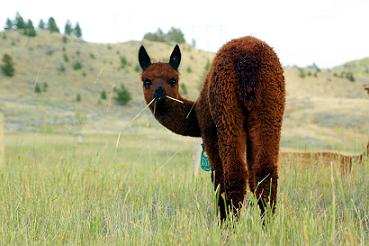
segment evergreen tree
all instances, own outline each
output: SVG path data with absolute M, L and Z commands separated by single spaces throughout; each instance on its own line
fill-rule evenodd
M 20 30 L 25 29 L 26 25 L 23 18 L 19 13 L 19 12 L 16 13 L 15 26 L 17 30 Z
M 3 29 L 8 30 L 12 30 L 13 28 L 13 22 L 8 18 L 7 17 L 5 28 Z
M 144 35 L 144 39 L 150 40 L 153 41 L 161 42 L 165 42 L 165 34 L 159 27 L 156 32 L 152 33 L 151 32 L 147 33 Z
M 38 25 L 39 29 L 44 30 L 45 28 L 45 24 L 43 20 L 42 19 L 40 20 Z
M 36 31 L 31 20 L 28 20 L 28 21 L 24 30 L 24 34 L 27 36 L 31 37 L 35 37 L 36 35 Z
M 3 63 L 1 66 L 1 69 L 3 73 L 7 76 L 11 77 L 14 76 L 15 71 L 14 66 L 14 64 L 10 55 L 6 54 L 5 53 L 2 59 Z
M 186 43 L 183 32 L 182 33 L 181 29 L 172 27 L 167 33 L 164 33 L 159 27 L 158 30 L 156 32 L 152 33 L 151 32 L 147 33 L 144 35 L 144 39 L 150 40 L 152 41 L 165 42 Z
M 67 21 L 64 28 L 64 34 L 69 36 L 72 34 L 72 30 L 73 31 L 71 22 L 68 20 Z
M 186 42 L 184 36 L 184 35 L 181 29 L 172 27 L 168 32 L 166 35 L 166 41 L 173 42 L 181 44 Z
M 60 33 L 60 31 L 56 23 L 54 18 L 52 17 L 51 16 L 48 20 L 48 30 L 51 32 L 55 32 Z
M 74 29 L 74 33 L 77 38 L 81 38 L 82 36 L 82 31 L 80 26 L 78 22 L 77 23 Z

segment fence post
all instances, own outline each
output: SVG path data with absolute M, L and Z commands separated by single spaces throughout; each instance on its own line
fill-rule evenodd
M 4 125 L 3 116 L 0 112 L 0 167 L 1 169 L 4 165 L 5 161 L 5 155 L 4 144 L 5 146 L 4 137 Z

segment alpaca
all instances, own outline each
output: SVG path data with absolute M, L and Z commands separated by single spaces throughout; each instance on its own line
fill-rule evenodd
M 232 211 L 237 217 L 242 206 L 248 183 L 249 188 L 258 199 L 258 204 L 263 216 L 267 206 L 271 206 L 273 213 L 276 205 L 278 177 L 278 162 L 280 135 L 285 102 L 285 84 L 283 70 L 276 54 L 266 43 L 254 37 L 248 36 L 227 42 L 217 53 L 206 77 L 199 98 L 194 102 L 183 98 L 179 93 L 179 74 L 178 69 L 181 59 L 181 53 L 178 45 L 175 46 L 168 63 L 152 63 L 144 47 L 140 47 L 138 56 L 140 65 L 142 69 L 143 93 L 147 103 L 156 101 L 149 106 L 155 117 L 161 124 L 175 133 L 186 136 L 202 137 L 206 152 L 212 167 L 212 179 L 214 183 L 214 188 L 218 193 L 218 204 L 221 221 L 225 220 L 228 212 Z M 169 98 L 173 98 L 184 102 L 179 103 Z

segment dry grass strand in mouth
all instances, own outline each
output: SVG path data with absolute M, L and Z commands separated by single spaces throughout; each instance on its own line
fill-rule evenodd
M 157 101 L 155 101 L 153 113 L 154 117 L 156 112 Z
M 193 104 L 190 109 L 190 110 L 187 115 L 186 118 L 187 119 L 191 113 L 195 105 L 195 103 L 193 103 Z
M 166 97 L 170 99 L 183 104 L 184 102 L 178 99 L 171 97 L 167 95 Z

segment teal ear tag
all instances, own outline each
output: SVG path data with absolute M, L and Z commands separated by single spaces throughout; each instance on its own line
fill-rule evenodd
M 204 150 L 204 147 L 202 143 L 201 161 L 200 163 L 201 169 L 207 172 L 211 171 L 211 166 L 206 153 Z

